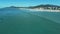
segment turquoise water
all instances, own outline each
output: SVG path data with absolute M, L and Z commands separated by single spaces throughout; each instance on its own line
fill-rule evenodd
M 31 12 L 24 10 L 0 10 L 0 34 L 60 34 L 60 13 L 56 12 L 58 13 L 51 12 L 50 13 L 48 12 Z

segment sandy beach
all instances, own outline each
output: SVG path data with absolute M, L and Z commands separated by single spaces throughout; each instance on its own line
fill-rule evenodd
M 47 12 L 60 12 L 60 10 L 54 10 L 42 9 L 29 9 L 21 8 L 19 9 L 24 10 L 35 11 Z

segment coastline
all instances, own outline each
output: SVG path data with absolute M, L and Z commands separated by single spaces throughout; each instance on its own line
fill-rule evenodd
M 60 12 L 60 10 L 54 10 L 42 9 L 27 9 L 23 8 L 20 10 L 24 10 L 35 11 L 46 12 Z

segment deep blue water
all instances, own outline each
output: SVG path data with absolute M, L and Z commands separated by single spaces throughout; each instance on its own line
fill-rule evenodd
M 17 10 L 13 9 L 3 9 L 5 10 L 0 10 L 0 34 L 60 34 L 60 13 L 58 12 L 36 12 L 24 10 L 19 10 L 15 9 Z

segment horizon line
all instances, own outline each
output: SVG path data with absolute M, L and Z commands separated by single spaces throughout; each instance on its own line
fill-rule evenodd
M 5 6 L 5 7 L 9 7 L 13 6 L 16 7 L 27 7 L 38 6 L 38 5 L 26 6 L 18 6 L 12 5 L 10 6 Z M 41 5 L 53 5 L 60 6 L 60 5 L 54 4 L 38 4 Z M 4 7 L 0 7 L 0 8 L 4 8 Z

